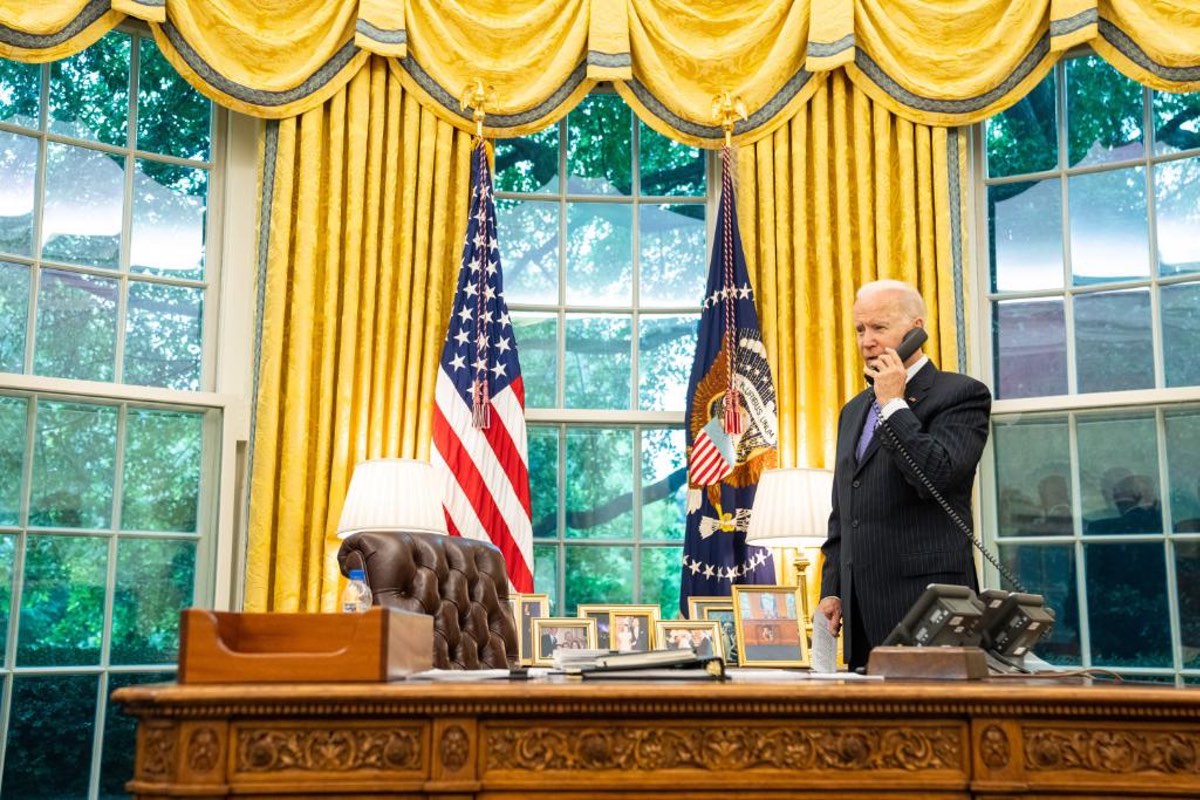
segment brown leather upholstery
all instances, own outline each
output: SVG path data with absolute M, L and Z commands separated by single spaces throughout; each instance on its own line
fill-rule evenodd
M 434 617 L 433 666 L 449 670 L 518 667 L 516 627 L 511 616 L 504 558 L 498 549 L 490 543 L 438 534 L 366 531 L 345 538 L 338 552 L 338 565 L 345 576 L 353 569 L 364 569 L 374 603 Z

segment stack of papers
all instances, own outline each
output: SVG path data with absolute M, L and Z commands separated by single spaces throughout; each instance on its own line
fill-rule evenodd
M 586 667 L 593 667 L 599 659 L 610 656 L 610 651 L 601 649 L 572 649 L 558 648 L 553 654 L 553 664 L 556 669 L 568 672 L 577 672 Z
M 829 630 L 829 620 L 817 610 L 814 614 L 812 621 L 812 647 L 810 653 L 810 660 L 812 672 L 820 674 L 833 674 L 837 672 L 837 639 Z
M 724 675 L 724 661 L 718 656 L 699 656 L 692 647 L 679 649 L 629 653 L 612 653 L 597 658 L 593 664 L 580 666 L 566 670 L 571 674 L 579 674 L 585 678 L 635 678 L 656 679 L 660 678 L 683 679 L 721 679 Z
M 596 659 L 594 666 L 599 669 L 639 669 L 694 664 L 698 659 L 695 649 L 690 647 L 676 649 L 606 654 Z
M 506 669 L 453 670 L 449 669 L 440 669 L 436 668 L 410 674 L 407 679 L 414 680 L 425 680 L 451 682 L 472 682 L 482 680 L 507 679 L 512 677 L 512 672 Z

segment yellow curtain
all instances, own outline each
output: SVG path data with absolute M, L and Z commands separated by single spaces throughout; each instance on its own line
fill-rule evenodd
M 738 151 L 738 209 L 746 256 L 757 295 L 764 340 L 775 379 L 779 420 L 781 466 L 833 467 L 838 410 L 863 387 L 850 314 L 857 286 L 873 279 L 896 278 L 916 285 L 927 301 L 929 341 L 925 350 L 940 367 L 957 370 L 964 321 L 956 318 L 956 295 L 964 296 L 962 256 L 966 243 L 961 223 L 967 211 L 962 187 L 966 178 L 965 135 L 958 130 L 918 125 L 896 116 L 871 99 L 840 72 L 834 72 L 806 106 L 769 137 Z M 781 581 L 795 584 L 794 550 L 777 553 L 776 562 Z M 815 607 L 819 588 L 819 571 L 808 578 L 809 609 Z
M 595 82 L 584 73 L 590 27 L 587 3 L 564 0 L 476 0 L 472 2 L 443 2 L 439 0 L 409 0 L 406 15 L 408 58 L 391 62 L 407 88 L 444 120 L 465 130 L 473 130 L 470 113 L 459 105 L 466 86 L 479 78 L 487 89 L 484 108 L 488 113 L 487 136 L 520 136 L 540 129 L 560 118 L 586 95 Z
M 781 465 L 832 467 L 838 411 L 844 402 L 863 388 L 850 316 L 856 287 L 875 278 L 896 278 L 917 285 L 929 305 L 927 354 L 945 369 L 959 369 L 956 294 L 965 292 L 961 257 L 967 243 L 961 222 L 967 211 L 962 187 L 966 178 L 965 135 L 959 130 L 916 125 L 887 111 L 855 87 L 841 71 L 833 73 L 809 103 L 771 136 L 738 151 L 738 208 L 746 255 L 759 300 L 764 340 L 774 373 L 779 411 Z
M 983 2 L 945 4 L 890 0 L 859 0 L 855 5 L 853 37 L 859 47 L 845 67 L 853 83 L 891 111 L 923 124 L 955 125 L 981 120 L 1013 104 L 1041 80 L 1061 55 L 1049 47 L 1049 0 L 987 0 Z
M 93 0 L 58 0 L 54 2 L 30 2 L 26 0 L 0 0 L 0 58 L 29 62 L 43 62 L 61 59 L 85 49 L 114 27 L 124 18 L 124 14 L 111 10 L 108 2 Z
M 736 4 L 720 0 L 630 0 L 629 25 L 633 73 L 628 81 L 615 82 L 616 89 L 646 123 L 663 134 L 694 145 L 716 147 L 724 141 L 720 121 L 713 118 L 713 97 L 724 92 L 744 104 L 748 119 L 738 122 L 734 130 L 738 141 L 758 139 L 793 115 L 821 83 L 804 69 L 809 10 L 808 0 L 745 0 Z
M 166 20 L 151 26 L 163 55 L 187 81 L 218 104 L 246 113 L 269 118 L 290 117 L 321 105 L 364 66 L 369 53 L 353 44 L 358 0 L 290 0 L 286 3 L 248 3 L 243 0 L 175 0 L 166 5 Z
M 711 111 L 713 95 L 726 91 L 744 106 L 747 118 L 734 129 L 739 143 L 750 143 L 772 134 L 818 89 L 825 75 L 843 67 L 851 82 L 892 113 L 921 124 L 961 126 L 981 120 L 1018 102 L 1071 46 L 1087 43 L 1125 75 L 1159 89 L 1180 92 L 1200 90 L 1200 6 L 1190 0 L 976 0 L 970 3 L 932 3 L 927 0 L 551 0 L 290 0 L 265 4 L 230 0 L 0 0 L 0 56 L 29 61 L 58 59 L 84 48 L 127 15 L 147 20 L 167 58 L 191 84 L 220 104 L 266 118 L 287 118 L 319 106 L 363 67 L 369 53 L 387 57 L 408 91 L 443 120 L 467 132 L 474 128 L 470 113 L 459 106 L 466 87 L 478 78 L 486 85 L 487 135 L 506 138 L 531 133 L 564 116 L 598 80 L 610 80 L 648 125 L 678 140 L 714 147 L 722 137 Z
M 469 190 L 469 137 L 437 119 L 401 86 L 382 58 L 375 58 L 323 106 L 271 126 L 264 143 L 263 220 L 265 255 L 261 265 L 260 356 L 255 406 L 246 598 L 246 610 L 313 611 L 333 609 L 338 585 L 336 523 L 354 463 L 371 457 L 428 457 L 433 391 L 444 320 L 449 308 L 466 219 Z

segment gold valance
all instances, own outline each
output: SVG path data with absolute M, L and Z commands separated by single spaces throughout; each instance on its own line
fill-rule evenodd
M 614 83 L 618 92 L 647 124 L 665 135 L 696 145 L 715 147 L 723 143 L 723 128 L 712 116 L 713 97 L 726 92 L 746 105 L 747 119 L 737 121 L 734 128 L 736 142 L 758 140 L 794 114 L 822 82 L 806 70 L 804 46 L 809 25 L 809 0 L 746 0 L 734 3 L 717 0 L 629 0 L 629 33 L 633 69 L 629 80 Z
M 1071 46 L 1087 44 L 1127 76 L 1161 90 L 1200 90 L 1200 5 L 1182 0 L 991 0 L 950 4 L 913 0 L 537 0 L 297 0 L 265 4 L 231 0 L 0 0 L 0 56 L 26 61 L 48 61 L 80 51 L 128 15 L 146 20 L 169 61 L 197 88 L 221 104 L 262 117 L 285 118 L 310 110 L 344 86 L 372 53 L 383 56 L 407 89 L 435 115 L 465 131 L 473 127 L 469 114 L 458 108 L 464 88 L 481 78 L 489 90 L 488 134 L 498 137 L 519 136 L 548 125 L 572 108 L 596 81 L 609 80 L 649 126 L 676 139 L 713 147 L 722 134 L 711 115 L 712 96 L 725 91 L 742 102 L 749 117 L 734 128 L 737 142 L 753 142 L 772 132 L 817 90 L 830 70 L 842 68 L 855 86 L 898 116 L 925 125 L 960 125 L 978 121 L 1017 102 Z
M 0 0 L 0 57 L 25 62 L 43 62 L 61 59 L 85 49 L 114 27 L 124 18 L 125 14 L 112 10 L 108 0 L 56 0 L 52 2 L 33 3 L 26 0 Z

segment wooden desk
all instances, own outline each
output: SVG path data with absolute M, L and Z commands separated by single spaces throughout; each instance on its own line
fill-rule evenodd
M 136 796 L 356 796 L 383 794 L 394 797 L 582 800 L 586 798 L 830 798 L 1193 797 L 1200 796 L 1200 690 L 1121 685 L 1085 686 L 974 682 L 952 683 L 716 683 L 611 681 L 192 686 L 166 685 L 122 688 L 113 697 L 139 719 L 135 776 L 127 788 Z

